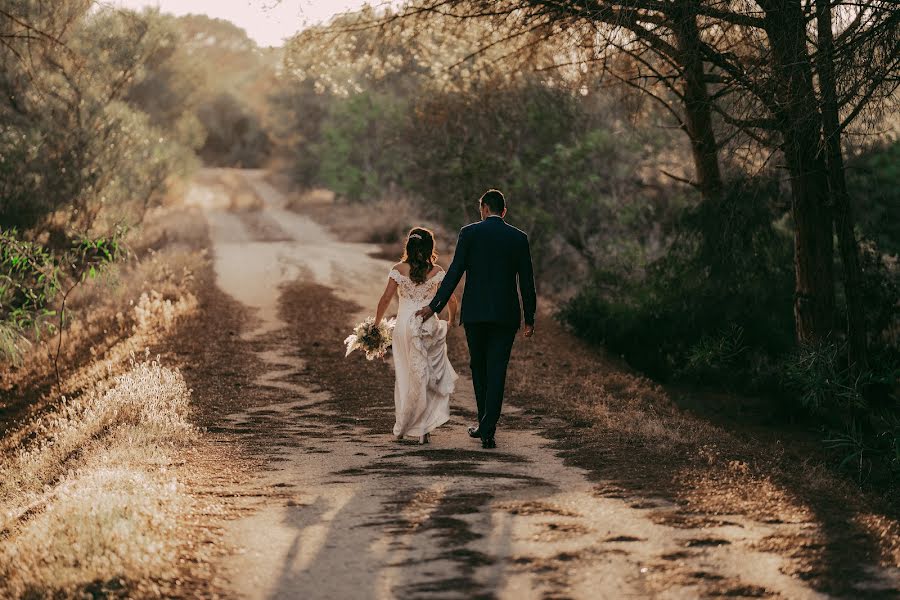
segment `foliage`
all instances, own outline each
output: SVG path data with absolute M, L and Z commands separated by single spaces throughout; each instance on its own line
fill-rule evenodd
M 270 153 L 271 140 L 260 116 L 247 107 L 245 103 L 230 92 L 221 92 L 217 96 L 207 99 L 197 112 L 197 117 L 206 129 L 206 140 L 198 152 L 206 164 L 220 166 L 230 166 L 248 168 L 260 168 Z
M 134 81 L 127 93 L 128 102 L 148 114 L 154 126 L 166 128 L 185 145 L 197 149 L 200 156 L 207 164 L 221 166 L 261 167 L 271 153 L 271 142 L 266 121 L 266 97 L 274 84 L 277 53 L 258 48 L 242 29 L 229 22 L 198 15 L 175 17 L 148 10 L 141 14 L 137 21 L 156 23 L 165 36 L 141 63 L 141 76 Z
M 848 184 L 852 192 L 859 221 L 859 225 L 866 237 L 872 239 L 882 251 L 894 255 L 900 255 L 900 140 L 870 148 L 856 156 L 848 159 L 847 172 Z
M 837 454 L 841 467 L 852 467 L 860 480 L 870 477 L 900 477 L 900 403 L 896 394 L 900 383 L 900 363 L 898 353 L 883 350 L 873 357 L 871 368 L 859 373 L 848 368 L 846 344 L 833 342 L 814 347 L 803 346 L 785 360 L 782 369 L 783 383 L 809 412 L 826 424 L 827 446 Z M 887 469 L 885 474 L 878 469 Z
M 321 125 L 321 141 L 310 149 L 318 156 L 319 168 L 316 180 L 339 196 L 354 202 L 376 198 L 392 184 L 399 182 L 410 159 L 408 152 L 411 148 L 402 146 L 401 134 L 406 111 L 403 100 L 377 92 L 364 92 L 336 100 Z
M 56 313 L 48 307 L 60 289 L 59 272 L 53 255 L 40 245 L 18 239 L 15 231 L 0 231 L 0 356 L 16 358 L 22 333 L 27 330 L 40 331 L 41 326 Z
M 743 359 L 747 356 L 749 348 L 744 344 L 744 329 L 737 325 L 732 325 L 717 334 L 704 336 L 688 350 L 684 366 L 681 374 L 692 377 L 698 380 L 722 382 L 726 385 L 730 384 L 735 375 L 740 372 L 740 365 Z
M 454 229 L 478 218 L 477 199 L 488 187 L 501 187 L 510 202 L 510 222 L 529 231 L 537 267 L 547 288 L 570 294 L 572 282 L 587 273 L 591 265 L 614 264 L 618 267 L 654 256 L 685 194 L 659 185 L 657 172 L 648 165 L 662 162 L 660 154 L 672 144 L 673 136 L 665 130 L 633 127 L 630 122 L 639 115 L 652 125 L 658 116 L 650 105 L 620 102 L 613 96 L 583 93 L 538 76 L 503 77 L 481 62 L 462 79 L 439 77 L 429 61 L 446 64 L 448 55 L 464 56 L 471 39 L 452 39 L 437 32 L 431 37 L 412 37 L 401 47 L 391 37 L 366 40 L 365 32 L 321 41 L 325 33 L 300 35 L 291 42 L 285 67 L 293 75 L 274 98 L 273 108 L 284 126 L 278 138 L 291 161 L 290 172 L 301 187 L 327 187 L 345 201 L 373 203 L 386 195 L 410 197 L 425 216 Z
M 125 253 L 122 243 L 125 231 L 119 229 L 111 237 L 83 238 L 76 240 L 67 252 L 54 252 L 37 243 L 20 239 L 15 230 L 0 231 L 0 332 L 0 356 L 14 359 L 18 358 L 18 342 L 22 335 L 29 331 L 36 335 L 57 323 L 61 323 L 64 315 L 56 310 L 58 296 L 66 296 L 68 290 L 88 278 L 93 278 L 106 266 L 122 258 Z
M 769 183 L 734 182 L 720 204 L 703 203 L 686 211 L 677 229 L 677 236 L 665 255 L 649 265 L 643 278 L 634 282 L 624 281 L 614 273 L 598 272 L 593 281 L 562 309 L 561 316 L 579 335 L 604 344 L 636 367 L 658 378 L 684 378 L 707 384 L 738 386 L 747 389 L 771 385 L 772 362 L 793 348 L 792 304 L 789 238 L 773 226 L 770 204 L 778 190 Z
M 4 13 L 16 17 L 3 20 L 2 26 L 28 27 L 31 34 L 6 36 L 0 53 L 2 98 L 0 109 L 0 356 L 15 359 L 25 333 L 37 335 L 64 322 L 65 299 L 73 287 L 124 255 L 122 241 L 128 226 L 137 224 L 174 177 L 186 173 L 194 163 L 194 149 L 203 139 L 192 111 L 192 74 L 175 60 L 180 38 L 169 19 L 152 10 L 141 14 L 111 9 L 89 10 L 92 3 L 69 0 L 49 5 L 33 1 L 2 4 Z M 156 87 L 163 101 L 155 102 L 147 87 Z
M 833 451 L 841 468 L 851 468 L 858 479 L 883 483 L 900 478 L 900 407 L 897 394 L 900 381 L 897 310 L 900 292 L 895 261 L 885 258 L 871 243 L 863 244 L 863 282 L 871 351 L 870 368 L 860 373 L 848 368 L 846 339 L 836 339 L 820 346 L 796 348 L 791 311 L 790 241 L 768 206 L 777 204 L 777 188 L 757 181 L 732 186 L 722 206 L 703 204 L 686 212 L 675 240 L 664 257 L 650 264 L 642 280 L 634 282 L 615 273 L 602 272 L 561 310 L 561 317 L 577 334 L 624 356 L 630 364 L 658 378 L 683 380 L 742 392 L 763 393 L 781 399 L 783 414 L 804 413 L 821 425 L 827 448 Z
M 787 386 L 795 390 L 802 405 L 812 412 L 824 415 L 833 415 L 835 410 L 854 412 L 864 407 L 863 389 L 869 383 L 870 373 L 854 376 L 842 363 L 841 347 L 833 342 L 817 347 L 803 347 L 785 363 L 783 372 Z
M 437 12 L 423 16 L 424 21 L 422 29 L 411 28 L 392 12 L 365 7 L 359 11 L 340 14 L 326 26 L 306 28 L 287 42 L 283 68 L 293 80 L 312 82 L 315 93 L 343 98 L 376 86 L 382 89 L 392 89 L 404 96 L 414 95 L 427 82 L 431 91 L 468 92 L 493 86 L 500 82 L 511 83 L 526 77 L 530 70 L 511 70 L 502 62 L 511 46 L 506 29 L 483 20 L 474 20 L 464 23 L 450 15 Z M 555 58 L 552 46 L 538 43 L 533 45 L 529 56 L 531 67 L 550 66 Z M 558 73 L 547 73 L 546 81 L 558 80 Z
M 171 62 L 192 75 L 189 84 L 190 102 L 176 102 L 175 106 L 187 107 L 206 134 L 198 153 L 205 163 L 216 166 L 261 167 L 270 156 L 272 148 L 267 115 L 267 97 L 275 86 L 276 69 L 280 56 L 279 51 L 260 49 L 244 30 L 229 21 L 214 19 L 201 15 L 189 15 L 177 18 L 170 17 L 170 27 L 179 34 L 180 42 Z M 155 86 L 147 85 L 146 95 L 154 95 Z M 171 102 L 156 101 L 164 106 L 172 106 Z
M 862 274 L 861 293 L 866 300 L 864 317 L 866 321 L 867 330 L 870 334 L 869 343 L 876 351 L 882 348 L 900 351 L 900 263 L 897 256 L 885 255 L 873 242 L 866 240 L 860 245 Z
M 58 13 L 47 12 L 37 3 L 10 9 L 41 30 L 50 31 L 59 41 L 16 40 L 0 57 L 6 75 L 2 80 L 4 102 L 0 102 L 0 152 L 3 175 L 0 185 L 0 228 L 17 228 L 24 235 L 31 231 L 43 231 L 51 248 L 65 248 L 72 236 L 87 235 L 95 228 L 103 232 L 121 223 L 138 223 L 152 198 L 163 190 L 169 177 L 191 165 L 192 147 L 196 138 L 181 121 L 152 123 L 150 116 L 128 102 L 128 91 L 145 77 L 144 63 L 158 59 L 162 50 L 173 43 L 173 35 L 155 12 L 142 17 L 122 11 L 75 12 L 71 20 L 58 24 L 59 15 L 76 2 L 66 2 Z M 27 61 L 19 59 L 26 54 L 32 57 Z

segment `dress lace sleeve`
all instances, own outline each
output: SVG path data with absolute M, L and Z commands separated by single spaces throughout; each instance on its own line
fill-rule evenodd
M 398 285 L 402 283 L 402 277 L 403 277 L 401 273 L 395 269 L 391 269 L 389 273 L 389 278 L 394 280 Z
M 444 278 L 446 272 L 442 270 L 433 276 L 429 281 L 429 285 L 428 287 L 436 292 Z

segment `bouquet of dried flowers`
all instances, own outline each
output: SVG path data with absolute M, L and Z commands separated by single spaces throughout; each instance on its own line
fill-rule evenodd
M 364 321 L 358 324 L 353 328 L 353 333 L 343 341 L 347 348 L 345 357 L 357 349 L 364 350 L 367 360 L 371 360 L 383 358 L 391 347 L 393 330 L 397 319 L 383 319 L 377 325 L 373 317 L 369 317 Z

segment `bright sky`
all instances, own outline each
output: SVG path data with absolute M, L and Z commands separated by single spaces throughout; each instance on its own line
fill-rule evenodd
M 108 4 L 135 9 L 147 7 L 159 7 L 162 11 L 177 15 L 196 14 L 205 14 L 211 17 L 229 20 L 246 30 L 250 36 L 261 46 L 280 46 L 283 41 L 308 24 L 324 22 L 336 14 L 357 9 L 366 3 L 365 0 L 105 0 Z

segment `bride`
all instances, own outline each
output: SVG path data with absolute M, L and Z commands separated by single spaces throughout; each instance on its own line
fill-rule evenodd
M 380 323 L 395 294 L 399 294 L 399 308 L 392 342 L 395 371 L 395 404 L 396 418 L 393 433 L 397 440 L 407 437 L 418 437 L 420 444 L 429 443 L 430 432 L 449 420 L 449 399 L 458 377 L 447 356 L 446 335 L 456 319 L 458 304 L 453 296 L 448 304 L 449 320 L 429 319 L 423 322 L 415 313 L 431 301 L 444 277 L 445 271 L 437 264 L 433 233 L 427 229 L 416 227 L 409 232 L 402 259 L 390 270 L 386 287 L 377 307 L 375 322 Z

